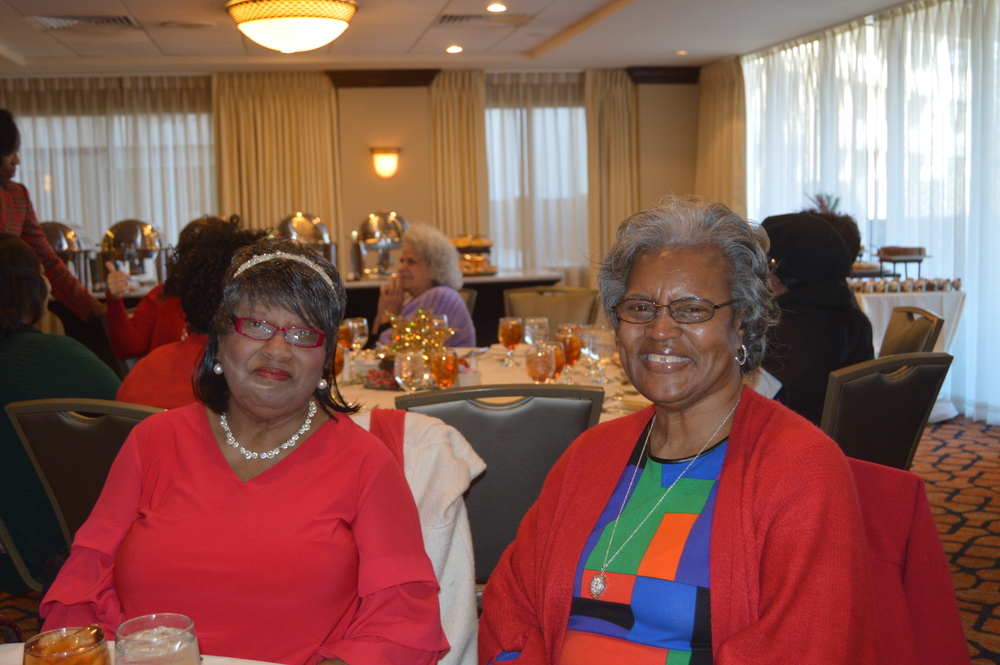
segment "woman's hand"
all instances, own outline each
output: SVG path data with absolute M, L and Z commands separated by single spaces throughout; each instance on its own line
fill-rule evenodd
M 105 265 L 108 271 L 105 282 L 106 284 L 106 298 L 117 300 L 122 298 L 128 289 L 130 280 L 129 274 L 118 269 L 112 261 L 106 261 Z
M 382 324 L 387 323 L 385 316 L 387 312 L 395 316 L 399 315 L 402 309 L 405 296 L 398 274 L 393 274 L 389 282 L 380 286 L 379 298 L 377 308 L 377 314 L 373 328 L 378 331 Z

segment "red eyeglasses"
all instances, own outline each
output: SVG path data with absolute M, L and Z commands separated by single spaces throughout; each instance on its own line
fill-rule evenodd
M 283 332 L 286 342 L 294 346 L 302 348 L 314 348 L 322 345 L 325 338 L 325 333 L 311 328 L 294 326 L 288 327 L 277 326 L 263 320 L 254 318 L 232 316 L 235 331 L 243 336 L 260 341 L 266 341 L 272 339 L 277 332 Z

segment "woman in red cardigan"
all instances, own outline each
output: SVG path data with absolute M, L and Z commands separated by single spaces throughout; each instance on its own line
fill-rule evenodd
M 779 663 L 816 664 L 877 662 L 875 624 L 863 527 L 848 464 L 836 444 L 800 416 L 744 387 L 741 376 L 759 366 L 777 312 L 768 283 L 767 235 L 721 205 L 693 198 L 671 198 L 624 221 L 599 274 L 605 313 L 617 332 L 622 366 L 635 388 L 654 403 L 648 409 L 589 430 L 560 459 L 485 588 L 480 629 L 480 661 L 580 665 L 611 662 L 729 664 Z

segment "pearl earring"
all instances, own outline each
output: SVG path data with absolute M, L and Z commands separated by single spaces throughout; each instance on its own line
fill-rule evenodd
M 327 389 L 329 385 L 326 379 L 321 379 L 318 383 L 318 384 L 317 388 L 322 391 L 323 390 Z
M 213 367 L 213 372 L 217 375 L 222 375 L 223 373 L 223 368 L 220 363 L 217 362 Z

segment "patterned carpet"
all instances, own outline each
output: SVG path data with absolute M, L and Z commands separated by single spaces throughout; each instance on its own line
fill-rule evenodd
M 928 487 L 928 494 L 945 550 L 949 558 L 970 651 L 975 665 L 1000 664 L 1000 429 L 960 417 L 945 423 L 929 426 L 917 451 L 911 470 L 924 478 Z
M 1000 429 L 960 417 L 945 423 L 929 426 L 923 437 L 911 470 L 922 476 L 928 484 L 928 493 L 946 552 L 951 562 L 956 590 L 974 665 L 1000 665 Z M 37 631 L 38 594 L 30 593 L 21 596 L 0 595 L 0 615 L 9 617 L 17 621 L 26 639 Z

